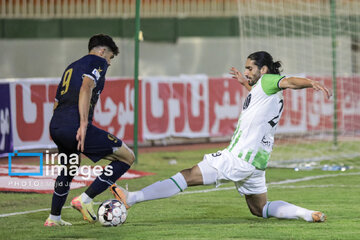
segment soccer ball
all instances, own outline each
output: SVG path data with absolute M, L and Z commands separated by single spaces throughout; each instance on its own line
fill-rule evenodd
M 127 211 L 125 205 L 121 202 L 117 200 L 113 199 L 111 200 L 107 200 L 102 203 L 99 207 L 98 212 L 98 218 L 100 223 L 104 226 L 118 226 L 122 224 L 126 221 L 127 215 Z

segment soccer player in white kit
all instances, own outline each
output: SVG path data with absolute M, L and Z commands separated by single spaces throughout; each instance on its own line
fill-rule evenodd
M 273 217 L 287 219 L 303 219 L 309 222 L 323 222 L 326 218 L 324 213 L 307 209 L 282 201 L 267 201 L 267 190 L 265 176 L 265 171 L 274 144 L 274 134 L 282 113 L 284 104 L 282 91 L 287 88 L 294 89 L 311 88 L 322 91 L 327 98 L 331 98 L 331 91 L 318 82 L 305 78 L 280 76 L 280 69 L 281 65 L 279 61 L 275 62 L 269 53 L 262 51 L 249 54 L 245 66 L 244 76 L 235 68 L 230 69 L 232 76 L 250 91 L 243 105 L 243 109 L 235 131 L 228 147 L 214 154 L 206 154 L 201 162 L 191 168 L 182 170 L 170 178 L 163 181 L 159 181 L 135 192 L 129 192 L 118 186 L 114 185 L 110 188 L 115 197 L 129 207 L 136 203 L 144 201 L 170 197 L 184 190 L 190 186 L 214 184 L 219 185 L 223 182 L 233 181 L 239 193 L 245 196 L 250 212 L 256 216 L 266 218 Z

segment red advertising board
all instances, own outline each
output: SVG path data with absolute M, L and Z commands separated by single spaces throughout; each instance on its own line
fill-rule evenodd
M 209 78 L 204 75 L 183 75 L 176 77 L 150 77 L 144 78 L 140 81 L 139 100 L 139 113 L 138 138 L 140 142 L 152 139 L 159 139 L 172 136 L 193 138 L 204 137 L 231 136 L 241 112 L 243 102 L 248 93 L 246 89 L 234 80 L 229 78 Z M 52 113 L 53 103 L 58 81 L 57 79 L 41 79 L 29 81 L 25 80 L 10 83 L 11 118 L 13 129 L 14 149 L 22 149 L 55 147 L 50 137 L 48 128 Z M 284 90 L 284 111 L 278 129 L 278 133 L 302 133 L 314 131 L 333 131 L 333 99 L 327 100 L 323 94 L 310 89 L 305 90 Z M 133 79 L 115 79 L 107 80 L 104 90 L 95 109 L 94 118 L 94 124 L 131 144 L 133 140 L 134 116 L 134 90 Z M 338 81 L 337 89 L 338 93 L 338 127 L 341 132 L 360 132 L 360 78 L 340 77 Z M 323 82 L 327 87 L 332 88 L 331 77 L 311 78 Z

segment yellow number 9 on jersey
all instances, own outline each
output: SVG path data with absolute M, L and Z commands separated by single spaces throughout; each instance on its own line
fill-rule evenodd
M 67 93 L 69 87 L 70 81 L 72 75 L 73 69 L 71 68 L 67 70 L 64 75 L 63 80 L 62 87 L 65 88 L 61 91 L 61 95 L 65 95 L 63 94 Z

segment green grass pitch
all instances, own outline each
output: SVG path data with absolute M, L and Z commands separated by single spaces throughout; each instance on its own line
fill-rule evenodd
M 360 239 L 360 209 L 359 205 L 360 189 L 360 157 L 348 161 L 356 168 L 343 172 L 327 172 L 317 169 L 310 171 L 295 171 L 291 169 L 283 169 L 271 168 L 267 170 L 267 182 L 272 183 L 288 179 L 299 179 L 307 177 L 324 175 L 322 178 L 306 180 L 293 183 L 275 185 L 269 184 L 268 193 L 269 200 L 283 200 L 310 209 L 324 211 L 329 219 L 324 223 L 308 223 L 302 220 L 293 220 L 263 219 L 251 215 L 246 205 L 244 197 L 240 196 L 235 189 L 199 193 L 181 194 L 171 198 L 141 203 L 134 206 L 128 211 L 128 217 L 126 223 L 119 227 L 104 228 L 98 223 L 92 225 L 82 220 L 80 213 L 70 208 L 63 209 L 62 218 L 72 223 L 72 227 L 46 228 L 43 224 L 50 211 L 44 211 L 0 218 L 0 239 L 327 239 Z M 120 185 L 128 184 L 129 190 L 138 190 L 151 183 L 170 177 L 180 170 L 190 167 L 202 160 L 203 154 L 213 152 L 218 149 L 205 149 L 207 150 L 172 152 L 164 152 L 141 154 L 137 165 L 132 168 L 156 173 L 156 175 L 143 177 L 139 179 L 118 181 Z M 50 208 L 51 194 L 0 193 L 0 214 Z M 113 198 L 108 190 L 94 200 L 98 202 Z M 67 207 L 71 199 L 85 190 L 79 189 L 70 192 L 66 203 Z M 215 188 L 212 186 L 188 188 L 185 192 Z M 170 159 L 176 159 L 177 165 L 169 165 Z M 231 182 L 220 187 L 229 188 L 234 186 Z

